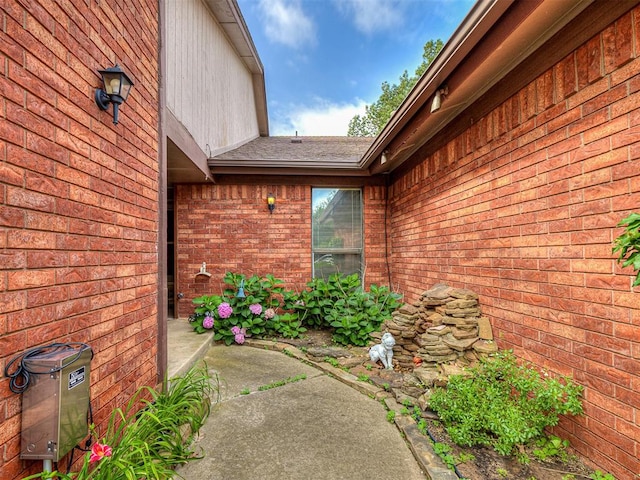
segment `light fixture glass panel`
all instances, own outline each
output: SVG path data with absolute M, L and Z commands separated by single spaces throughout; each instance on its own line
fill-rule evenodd
M 131 89 L 132 83 L 128 78 L 127 76 L 123 74 L 121 81 L 120 92 L 120 96 L 126 101 L 127 98 Z

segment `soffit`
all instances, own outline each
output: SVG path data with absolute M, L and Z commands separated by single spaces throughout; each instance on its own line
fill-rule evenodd
M 201 183 L 210 179 L 210 175 L 199 168 L 170 138 L 167 138 L 167 185 L 173 185 L 179 183 Z

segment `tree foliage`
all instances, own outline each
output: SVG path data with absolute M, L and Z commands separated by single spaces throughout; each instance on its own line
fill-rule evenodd
M 391 84 L 386 81 L 382 83 L 380 96 L 373 104 L 365 106 L 365 115 L 355 115 L 350 121 L 347 136 L 377 136 L 390 118 L 393 112 L 397 109 L 419 79 L 442 48 L 443 44 L 441 39 L 427 41 L 423 48 L 423 62 L 416 68 L 414 76 L 410 76 L 406 69 L 399 78 L 398 83 Z

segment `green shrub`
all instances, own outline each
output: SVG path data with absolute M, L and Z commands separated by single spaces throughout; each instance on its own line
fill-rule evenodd
M 385 287 L 380 287 L 372 285 L 369 293 L 360 288 L 354 291 L 350 295 L 335 302 L 332 309 L 327 312 L 326 320 L 334 330 L 333 339 L 336 343 L 347 345 L 367 346 L 371 333 L 379 331 L 384 320 L 391 318 L 392 311 L 400 305 L 400 295 L 392 293 Z
M 633 284 L 634 287 L 640 285 L 640 214 L 634 213 L 619 222 L 618 226 L 626 226 L 624 233 L 617 237 L 614 243 L 614 247 L 612 253 L 620 252 L 618 257 L 617 262 L 622 264 L 623 267 L 632 266 L 637 275 Z
M 246 335 L 261 337 L 269 335 L 276 335 L 288 338 L 297 338 L 310 327 L 332 329 L 334 341 L 341 344 L 364 346 L 369 342 L 371 333 L 380 330 L 383 321 L 391 317 L 392 312 L 400 306 L 402 296 L 383 286 L 371 285 L 367 293 L 362 287 L 358 275 L 348 275 L 332 274 L 328 280 L 316 278 L 307 283 L 307 288 L 299 293 L 284 289 L 281 281 L 270 275 L 260 278 L 255 275 L 248 278 L 238 274 L 227 273 L 223 279 L 227 287 L 222 295 L 206 295 L 193 299 L 194 312 L 189 318 L 196 332 L 202 333 L 211 328 L 215 329 L 214 339 L 223 341 L 228 345 L 238 340 L 238 335 L 231 330 L 235 327 L 243 329 L 242 339 Z M 246 296 L 238 298 L 237 293 L 241 286 Z
M 233 326 L 244 329 L 244 334 L 254 336 L 262 336 L 273 333 L 292 338 L 299 336 L 305 330 L 295 315 L 286 312 L 282 313 L 281 305 L 286 293 L 282 285 L 282 281 L 271 275 L 261 278 L 256 275 L 247 278 L 242 275 L 229 272 L 224 276 L 224 282 L 227 286 L 222 295 L 202 296 L 194 299 L 195 308 L 190 320 L 196 332 L 202 333 L 211 328 L 215 330 L 214 339 L 223 341 L 228 345 L 238 340 L 236 335 L 232 330 Z M 221 314 L 219 309 L 223 302 L 227 304 L 231 312 L 229 316 Z M 244 293 L 244 297 L 236 296 L 241 287 Z
M 307 331 L 297 313 L 291 312 L 288 312 L 277 315 L 269 329 L 278 335 L 285 338 L 297 338 L 305 332 Z
M 307 283 L 307 290 L 302 291 L 299 296 L 299 301 L 295 309 L 303 313 L 306 324 L 311 327 L 326 328 L 331 327 L 331 320 L 330 315 L 336 303 L 355 294 L 360 287 L 361 283 L 357 274 L 347 275 L 333 274 L 326 280 L 319 278 L 315 278 Z
M 307 288 L 299 293 L 283 289 L 281 281 L 268 274 L 264 279 L 254 276 L 247 278 L 239 274 L 227 273 L 223 281 L 229 286 L 221 296 L 215 295 L 199 297 L 193 300 L 195 307 L 190 319 L 196 332 L 201 333 L 213 327 L 215 331 L 214 339 L 223 341 L 228 345 L 238 340 L 232 328 L 236 327 L 244 329 L 245 334 L 259 337 L 272 334 L 289 338 L 297 338 L 310 327 L 332 329 L 334 341 L 341 344 L 365 346 L 369 341 L 371 333 L 379 330 L 383 321 L 391 317 L 391 313 L 401 305 L 401 295 L 391 292 L 388 287 L 371 285 L 369 292 L 364 291 L 357 275 L 332 274 L 327 281 L 317 278 L 307 283 Z M 237 292 L 242 284 L 245 297 L 238 297 Z M 230 315 L 220 315 L 222 306 L 227 313 L 231 310 Z M 258 314 L 255 306 L 260 305 Z
M 460 446 L 484 445 L 491 446 L 498 452 L 505 455 L 511 454 L 515 446 L 522 445 L 543 437 L 545 428 L 556 425 L 561 414 L 577 415 L 582 413 L 581 393 L 583 388 L 565 377 L 562 381 L 554 378 L 543 377 L 530 365 L 518 364 L 512 352 L 500 352 L 471 370 L 472 376 L 451 376 L 446 388 L 435 389 L 430 400 L 430 407 L 438 413 L 453 441 Z
M 307 283 L 308 290 L 301 292 L 294 307 L 300 317 L 305 319 L 306 324 L 312 327 L 329 328 L 333 330 L 333 340 L 339 344 L 365 346 L 369 342 L 371 333 L 379 330 L 383 321 L 391 317 L 391 313 L 401 305 L 401 295 L 390 291 L 388 287 L 378 286 L 374 284 L 370 286 L 369 292 L 364 290 L 357 274 L 347 275 L 333 274 L 326 280 L 317 278 Z

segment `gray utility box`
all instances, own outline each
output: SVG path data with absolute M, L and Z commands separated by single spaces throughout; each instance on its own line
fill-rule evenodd
M 87 417 L 89 404 L 90 364 L 92 353 L 90 348 L 84 346 L 80 348 L 66 347 L 27 358 L 23 361 L 30 372 L 39 372 L 30 376 L 29 385 L 22 396 L 22 422 L 20 459 L 38 459 L 58 461 L 71 450 L 88 434 L 88 422 Z

